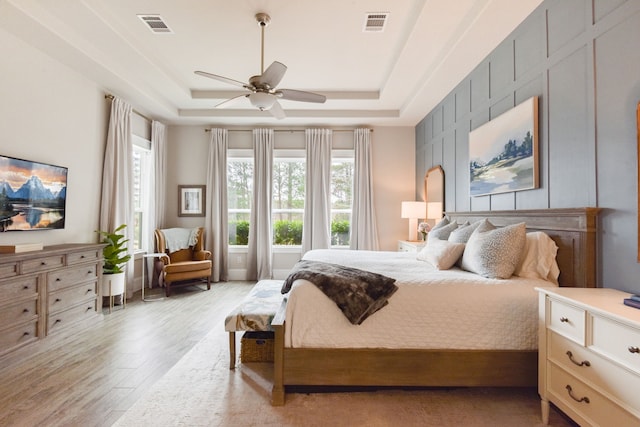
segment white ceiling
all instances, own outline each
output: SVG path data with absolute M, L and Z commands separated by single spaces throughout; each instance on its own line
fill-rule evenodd
M 251 125 L 414 126 L 520 23 L 540 4 L 542 0 L 162 0 L 0 0 L 0 26 L 13 33 L 99 84 L 107 92 L 123 98 L 142 114 L 172 124 Z M 248 101 L 231 109 L 213 109 L 215 105 L 227 98 L 241 93 L 242 89 L 193 74 L 197 69 L 246 82 L 251 75 L 260 74 L 260 29 L 254 17 L 257 12 L 267 12 L 272 21 L 265 31 L 265 68 L 276 59 L 289 67 L 278 87 L 318 92 L 328 96 L 325 104 L 317 104 L 280 100 L 288 118 L 278 120 L 252 107 Z M 174 33 L 154 34 L 138 19 L 137 14 L 159 14 Z M 388 22 L 383 32 L 363 32 L 366 13 L 389 12 Z

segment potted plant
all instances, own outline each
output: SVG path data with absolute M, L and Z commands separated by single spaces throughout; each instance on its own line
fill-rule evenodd
M 103 260 L 102 295 L 110 297 L 110 310 L 113 304 L 113 295 L 123 295 L 123 302 L 126 282 L 125 278 L 124 265 L 131 259 L 131 255 L 127 253 L 127 244 L 128 240 L 121 232 L 127 225 L 123 224 L 111 232 L 96 230 L 102 238 L 102 243 L 107 244 L 103 249 Z

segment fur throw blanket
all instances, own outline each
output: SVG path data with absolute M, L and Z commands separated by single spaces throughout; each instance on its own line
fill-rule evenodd
M 314 284 L 326 295 L 333 300 L 352 324 L 359 325 L 369 316 L 388 304 L 388 298 L 399 288 L 394 284 L 395 279 L 371 272 L 335 264 L 306 260 L 301 260 L 294 266 L 292 271 L 284 282 L 282 292 L 284 294 L 289 292 L 294 281 L 298 279 L 304 279 Z

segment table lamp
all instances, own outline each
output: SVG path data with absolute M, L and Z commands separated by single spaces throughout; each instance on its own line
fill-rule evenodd
M 408 241 L 417 241 L 417 226 L 419 218 L 424 218 L 426 213 L 427 206 L 427 202 L 409 201 L 403 201 L 401 211 L 401 218 L 409 218 L 409 234 Z

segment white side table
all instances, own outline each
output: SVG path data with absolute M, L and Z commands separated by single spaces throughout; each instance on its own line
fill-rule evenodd
M 398 251 L 401 252 L 418 252 L 425 246 L 426 242 L 424 241 L 415 241 L 399 240 L 398 243 Z
M 147 266 L 146 259 L 151 258 L 166 257 L 167 255 L 163 253 L 149 253 L 147 254 L 143 254 L 142 278 L 142 301 L 146 301 L 146 302 L 163 300 L 165 297 L 159 297 L 149 298 L 145 299 L 145 289 L 146 285 L 145 280 L 145 271 Z

